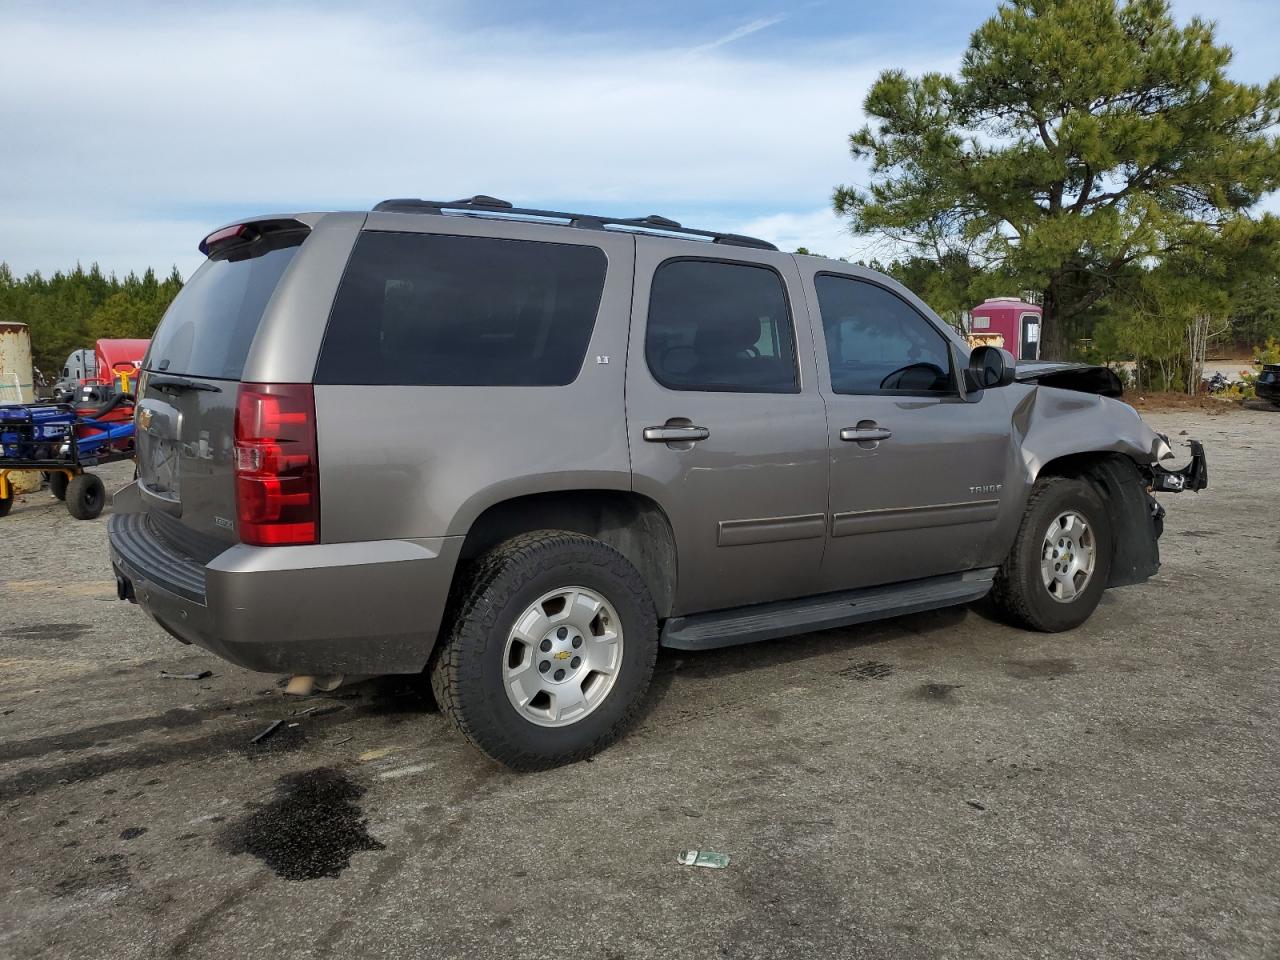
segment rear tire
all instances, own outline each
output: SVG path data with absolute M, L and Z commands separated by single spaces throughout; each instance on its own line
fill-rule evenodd
M 431 685 L 439 706 L 469 741 L 494 760 L 516 770 L 544 769 L 587 758 L 614 742 L 635 720 L 653 673 L 658 644 L 656 611 L 646 584 L 631 563 L 613 548 L 588 536 L 562 531 L 539 531 L 518 536 L 494 548 L 477 562 L 458 596 L 448 633 L 437 649 L 431 669 Z
M 56 498 L 60 500 L 66 500 L 69 481 L 67 475 L 59 471 L 49 473 L 48 482 L 50 493 Z
M 66 505 L 71 516 L 80 520 L 92 520 L 100 515 L 105 505 L 105 488 L 100 478 L 94 474 L 84 473 L 75 477 L 68 483 L 66 491 Z
M 1013 548 L 996 576 L 992 596 L 994 603 L 1012 620 L 1025 628 L 1046 632 L 1060 632 L 1080 626 L 1093 614 L 1109 579 L 1113 552 L 1113 540 L 1107 509 L 1095 488 L 1084 480 L 1050 476 L 1035 482 Z

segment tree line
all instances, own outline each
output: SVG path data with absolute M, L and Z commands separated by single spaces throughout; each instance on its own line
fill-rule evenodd
M 5 262 L 0 262 L 0 319 L 28 324 L 35 364 L 50 381 L 60 376 L 65 360 L 73 350 L 91 346 L 99 338 L 150 338 L 167 308 L 182 287 L 183 280 L 175 265 L 163 281 L 149 268 L 140 276 L 132 272 L 120 279 L 114 273 L 104 275 L 96 263 L 85 269 L 79 264 L 69 272 L 57 271 L 47 278 L 37 271 L 18 278 Z
M 1168 269 L 1133 267 L 1117 280 L 1114 291 L 1079 314 L 1070 326 L 1073 338 L 1065 350 L 1052 356 L 1097 363 L 1137 360 L 1139 384 L 1150 389 L 1184 390 L 1192 374 L 1188 332 L 1200 318 L 1209 320 L 1210 347 L 1242 356 L 1271 341 L 1280 339 L 1280 274 L 1273 265 L 1246 270 L 1235 280 L 1207 290 L 1195 291 L 1196 277 L 1173 277 Z M 893 277 L 931 306 L 945 321 L 960 329 L 967 311 L 992 296 L 1019 296 L 1043 304 L 1041 291 L 1024 286 L 1025 278 L 1008 269 L 985 269 L 954 252 L 937 259 L 913 257 L 883 262 L 874 259 L 860 264 Z

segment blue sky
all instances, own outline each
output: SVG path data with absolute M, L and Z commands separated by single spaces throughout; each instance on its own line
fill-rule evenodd
M 832 255 L 891 253 L 877 240 L 849 237 L 829 208 L 832 187 L 866 177 L 848 157 L 845 137 L 863 123 L 860 106 L 868 86 L 883 68 L 953 70 L 971 30 L 995 9 L 994 0 L 926 0 L 914 3 L 770 2 L 512 2 L 364 3 L 75 4 L 0 0 L 0 257 L 21 273 L 95 261 L 116 272 L 177 264 L 186 275 L 200 262 L 195 243 L 211 228 L 241 215 L 279 210 L 362 208 L 391 195 L 450 198 L 484 192 L 524 204 L 627 215 L 661 213 L 694 226 L 758 234 L 789 248 L 802 244 Z M 1220 37 L 1236 49 L 1235 77 L 1259 82 L 1277 69 L 1280 4 L 1271 0 L 1178 1 L 1180 20 L 1199 12 L 1218 20 Z

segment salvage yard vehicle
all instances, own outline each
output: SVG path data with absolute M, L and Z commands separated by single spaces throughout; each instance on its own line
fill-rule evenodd
M 1106 587 L 1141 582 L 1157 571 L 1162 510 L 1149 491 L 1203 488 L 1207 474 L 1199 444 L 1184 470 L 1165 469 L 1171 446 L 1119 400 L 1120 382 L 1105 368 L 1015 361 L 996 347 L 972 349 L 913 294 L 885 276 L 844 262 L 783 253 L 760 239 L 691 229 L 659 216 L 631 219 L 524 209 L 484 196 L 453 202 L 390 199 L 365 212 L 273 216 L 241 221 L 211 233 L 199 246 L 208 258 L 168 309 L 142 368 L 138 409 L 138 480 L 117 497 L 109 530 L 117 588 L 174 636 L 253 670 L 324 676 L 427 672 L 442 709 L 481 751 L 519 770 L 584 759 L 618 737 L 635 718 L 661 646 L 700 651 L 969 602 L 989 594 L 1011 619 L 1033 630 L 1064 631 L 1085 623 Z
M 1260 399 L 1268 401 L 1274 406 L 1280 407 L 1280 364 L 1263 364 L 1260 372 L 1254 383 L 1256 395 Z

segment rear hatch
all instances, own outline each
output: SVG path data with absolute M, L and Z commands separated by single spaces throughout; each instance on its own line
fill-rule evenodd
M 238 541 L 234 428 L 239 384 L 248 354 L 270 298 L 307 235 L 307 228 L 295 220 L 254 222 L 214 233 L 200 247 L 211 255 L 185 285 L 161 321 L 144 361 L 138 391 L 136 444 L 139 488 L 153 532 L 179 553 L 203 564 Z

